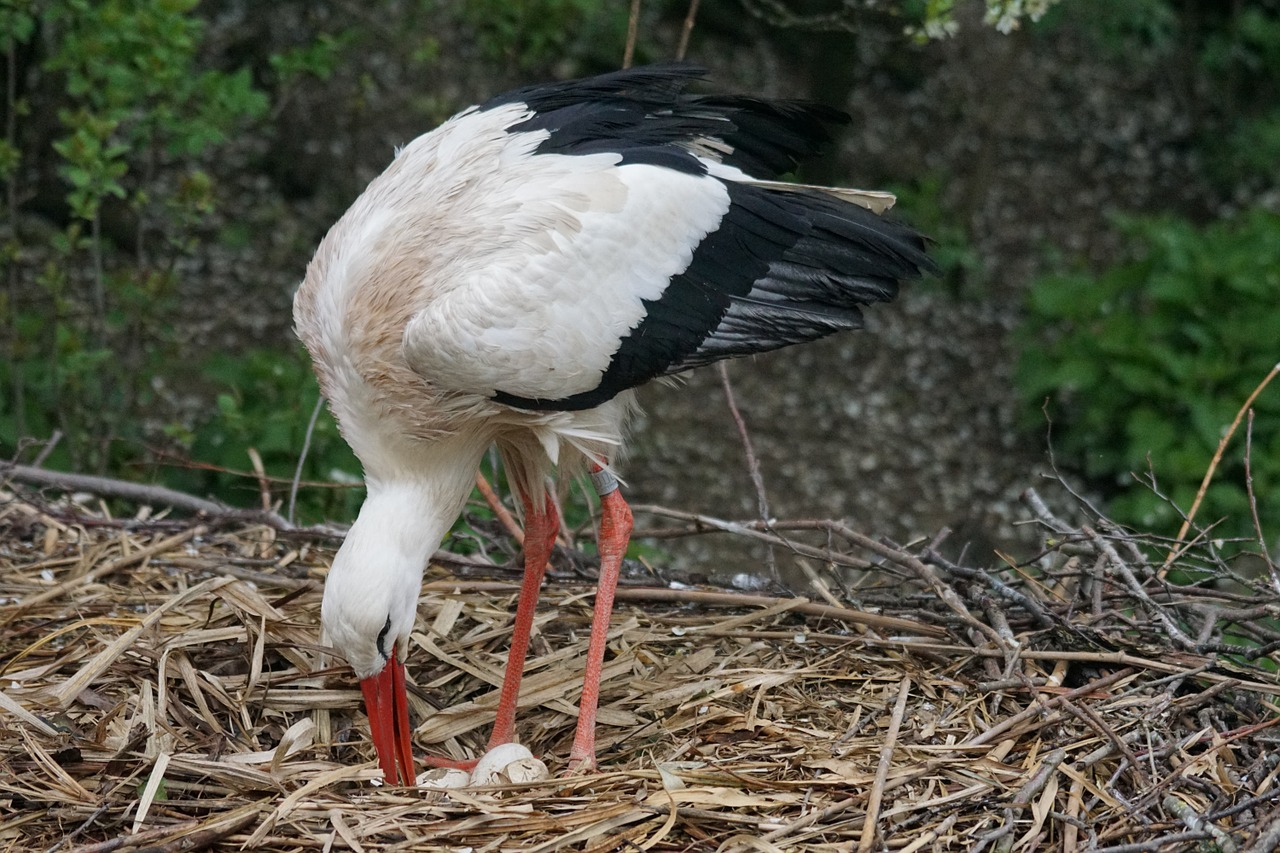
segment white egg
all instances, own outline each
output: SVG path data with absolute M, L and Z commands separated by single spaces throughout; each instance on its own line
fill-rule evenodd
M 549 778 L 550 774 L 544 763 L 535 757 L 525 746 L 515 743 L 499 744 L 480 758 L 470 778 L 472 785 L 478 787 L 511 783 L 533 782 Z
M 467 771 L 455 768 L 433 768 L 419 775 L 416 780 L 416 785 L 421 788 L 444 790 L 456 790 L 468 787 L 471 782 L 471 775 Z

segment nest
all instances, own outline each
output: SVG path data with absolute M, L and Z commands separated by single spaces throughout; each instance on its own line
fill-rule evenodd
M 541 604 L 516 727 L 524 742 L 551 765 L 551 781 L 449 792 L 380 787 L 356 682 L 317 642 L 320 590 L 335 542 L 329 536 L 228 519 L 111 518 L 105 510 L 17 491 L 4 493 L 0 514 L 0 851 L 401 850 L 907 851 L 941 849 L 1029 851 L 1271 850 L 1280 838 L 1275 731 L 1280 684 L 1270 653 L 1278 635 L 1274 574 L 1209 584 L 1171 585 L 1169 571 L 1233 570 L 1204 541 L 1167 561 L 1161 547 L 1105 525 L 1066 524 L 1031 496 L 1029 513 L 1054 541 L 1036 560 L 979 569 L 946 560 L 935 544 L 907 549 L 872 540 L 833 522 L 738 525 L 648 508 L 689 530 L 726 529 L 768 540 L 827 567 L 814 573 L 815 599 L 761 596 L 656 583 L 624 585 L 612 625 L 601 696 L 598 773 L 565 774 L 592 602 L 590 583 L 568 571 L 552 578 Z M 408 661 L 416 750 L 457 757 L 479 754 L 489 733 L 517 591 L 508 569 L 475 560 L 430 569 Z M 856 571 L 862 586 L 842 590 L 839 572 Z

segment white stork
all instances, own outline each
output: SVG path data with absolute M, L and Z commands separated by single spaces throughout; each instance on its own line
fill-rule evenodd
M 470 108 L 406 145 L 329 231 L 309 265 L 293 306 L 297 331 L 313 358 L 320 385 L 365 474 L 367 499 L 333 562 L 323 596 L 322 632 L 361 678 L 374 743 L 388 783 L 414 781 L 403 667 L 426 564 L 460 513 L 484 453 L 495 444 L 525 512 L 524 577 L 490 748 L 513 741 L 517 697 L 539 590 L 559 524 L 547 483 L 590 471 L 601 500 L 599 582 L 570 767 L 595 765 L 595 719 L 608 622 L 633 519 L 609 466 L 619 456 L 636 385 L 725 358 L 766 351 L 861 326 L 860 305 L 893 299 L 899 282 L 932 267 L 919 234 L 880 215 L 894 201 L 888 194 L 777 182 L 829 138 L 827 127 L 848 117 L 819 105 L 686 93 L 703 70 L 678 65 L 637 68 L 582 80 L 523 88 Z

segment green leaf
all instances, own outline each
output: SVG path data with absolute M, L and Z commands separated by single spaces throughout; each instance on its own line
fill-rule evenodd
M 1023 349 L 1016 377 L 1026 403 L 1025 422 L 1041 430 L 1040 406 L 1046 394 L 1053 399 L 1058 460 L 1074 464 L 1110 495 L 1110 509 L 1118 520 L 1150 529 L 1177 522 L 1177 513 L 1159 509 L 1160 500 L 1126 475 L 1145 466 L 1148 455 L 1166 493 L 1190 502 L 1214 452 L 1242 402 L 1280 358 L 1280 270 L 1280 215 L 1256 211 L 1202 227 L 1169 217 L 1124 219 L 1119 226 L 1133 239 L 1132 259 L 1099 274 L 1072 273 L 1049 276 L 1034 283 L 1028 297 L 1026 319 L 1016 337 Z M 1280 382 L 1255 402 L 1253 477 L 1261 506 L 1280 506 L 1280 453 L 1261 450 L 1280 432 Z M 1202 512 L 1230 516 L 1233 535 L 1249 535 L 1252 523 L 1243 501 L 1242 435 L 1236 436 L 1218 471 Z

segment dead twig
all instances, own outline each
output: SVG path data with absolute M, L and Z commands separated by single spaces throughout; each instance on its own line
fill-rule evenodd
M 641 5 L 641 0 L 632 0 L 629 13 L 627 35 L 622 64 L 623 69 L 629 68 L 633 65 L 638 34 L 638 28 Z
M 932 549 L 928 549 L 922 557 L 925 561 L 942 569 L 947 574 L 979 582 L 988 587 L 998 596 L 1023 608 L 1042 627 L 1048 627 L 1056 623 L 1050 615 L 1036 600 L 1007 584 L 992 572 L 964 567 L 951 562 Z
M 1246 412 L 1251 410 L 1253 403 L 1280 371 L 1280 363 L 1277 363 L 1267 374 L 1244 401 L 1229 427 L 1220 440 L 1192 504 L 1164 563 L 1158 573 L 1159 578 L 1164 578 L 1172 564 L 1177 552 L 1177 547 L 1184 539 L 1201 504 L 1228 444 L 1238 428 Z
M 1254 487 L 1251 461 L 1252 457 L 1252 444 L 1254 412 L 1250 407 L 1246 432 L 1246 443 L 1244 459 L 1246 491 L 1250 508 L 1251 517 L 1260 548 L 1260 553 L 1267 567 L 1273 589 L 1280 594 L 1280 573 L 1272 556 L 1261 524 Z
M 0 475 L 27 483 L 49 486 L 68 492 L 81 491 L 156 506 L 167 506 L 189 512 L 218 516 L 224 516 L 239 513 L 235 508 L 165 487 L 129 482 L 112 478 L 53 471 L 36 467 L 5 462 L 0 464 Z M 262 514 L 255 511 L 251 514 L 256 517 Z M 284 519 L 279 518 L 281 524 L 288 524 Z
M 1005 719 L 993 727 L 961 744 L 962 748 L 976 747 L 989 743 L 997 737 L 1009 731 L 1027 720 L 1054 708 L 1062 702 L 1072 700 L 1105 688 L 1132 675 L 1134 670 L 1130 668 L 1125 668 L 1090 682 L 1065 694 L 1051 698 L 1043 703 L 1034 705 L 1019 713 Z
M 304 433 L 303 445 L 299 453 L 298 459 L 290 486 L 286 520 L 291 524 L 296 522 L 295 510 L 297 498 L 306 459 L 309 454 L 314 431 L 324 404 L 324 396 L 318 396 L 306 429 Z
M 932 568 L 926 565 L 916 557 L 898 548 L 879 542 L 834 521 L 821 521 L 808 524 L 793 522 L 788 526 L 792 529 L 806 528 L 829 530 L 850 542 L 907 569 L 926 584 L 961 619 L 976 631 L 986 636 L 1000 648 L 1008 647 L 996 631 L 973 617 L 953 589 L 942 582 Z M 873 564 L 830 549 L 822 549 L 789 540 L 760 530 L 757 522 L 731 522 L 701 514 L 669 509 L 665 507 L 641 504 L 632 506 L 633 512 L 654 514 L 694 521 L 705 527 L 758 539 L 782 546 L 802 556 L 816 557 L 835 564 L 864 569 L 872 568 Z
M 737 405 L 726 362 L 720 361 L 716 365 L 728 408 L 736 426 L 740 441 L 743 447 L 750 479 L 756 494 L 761 526 L 767 530 L 771 522 L 769 505 L 762 473 L 746 423 Z M 775 584 L 780 582 L 776 559 L 771 545 L 765 550 L 766 566 L 770 578 Z
M 481 472 L 477 471 L 475 475 L 475 484 L 478 491 L 508 534 L 522 546 L 524 542 L 524 531 Z
M 675 56 L 676 61 L 680 62 L 685 60 L 692 31 L 694 27 L 700 0 L 691 0 L 682 26 L 680 38 Z
M 912 683 L 910 677 L 905 677 L 901 683 L 884 742 L 880 749 L 876 772 L 869 795 L 858 847 L 859 853 L 865 853 L 873 848 L 876 836 L 876 826 L 884 793 L 884 787 L 892 760 Z
M 822 618 L 827 618 L 858 624 L 893 633 L 938 637 L 945 636 L 945 631 L 935 626 L 911 620 L 813 602 L 800 598 L 787 598 L 722 591 L 662 588 L 623 585 L 617 590 L 616 597 L 618 601 L 682 603 L 705 607 L 748 607 L 771 608 L 787 604 L 789 612 Z M 423 588 L 424 594 L 439 593 L 492 593 L 515 594 L 520 588 L 518 584 L 503 582 L 470 582 L 449 580 L 427 582 Z
M 67 853 L 114 853 L 114 851 L 142 848 L 153 849 L 153 842 L 193 829 L 199 825 L 199 820 L 189 820 L 128 835 L 118 836 L 108 840 L 72 848 Z

